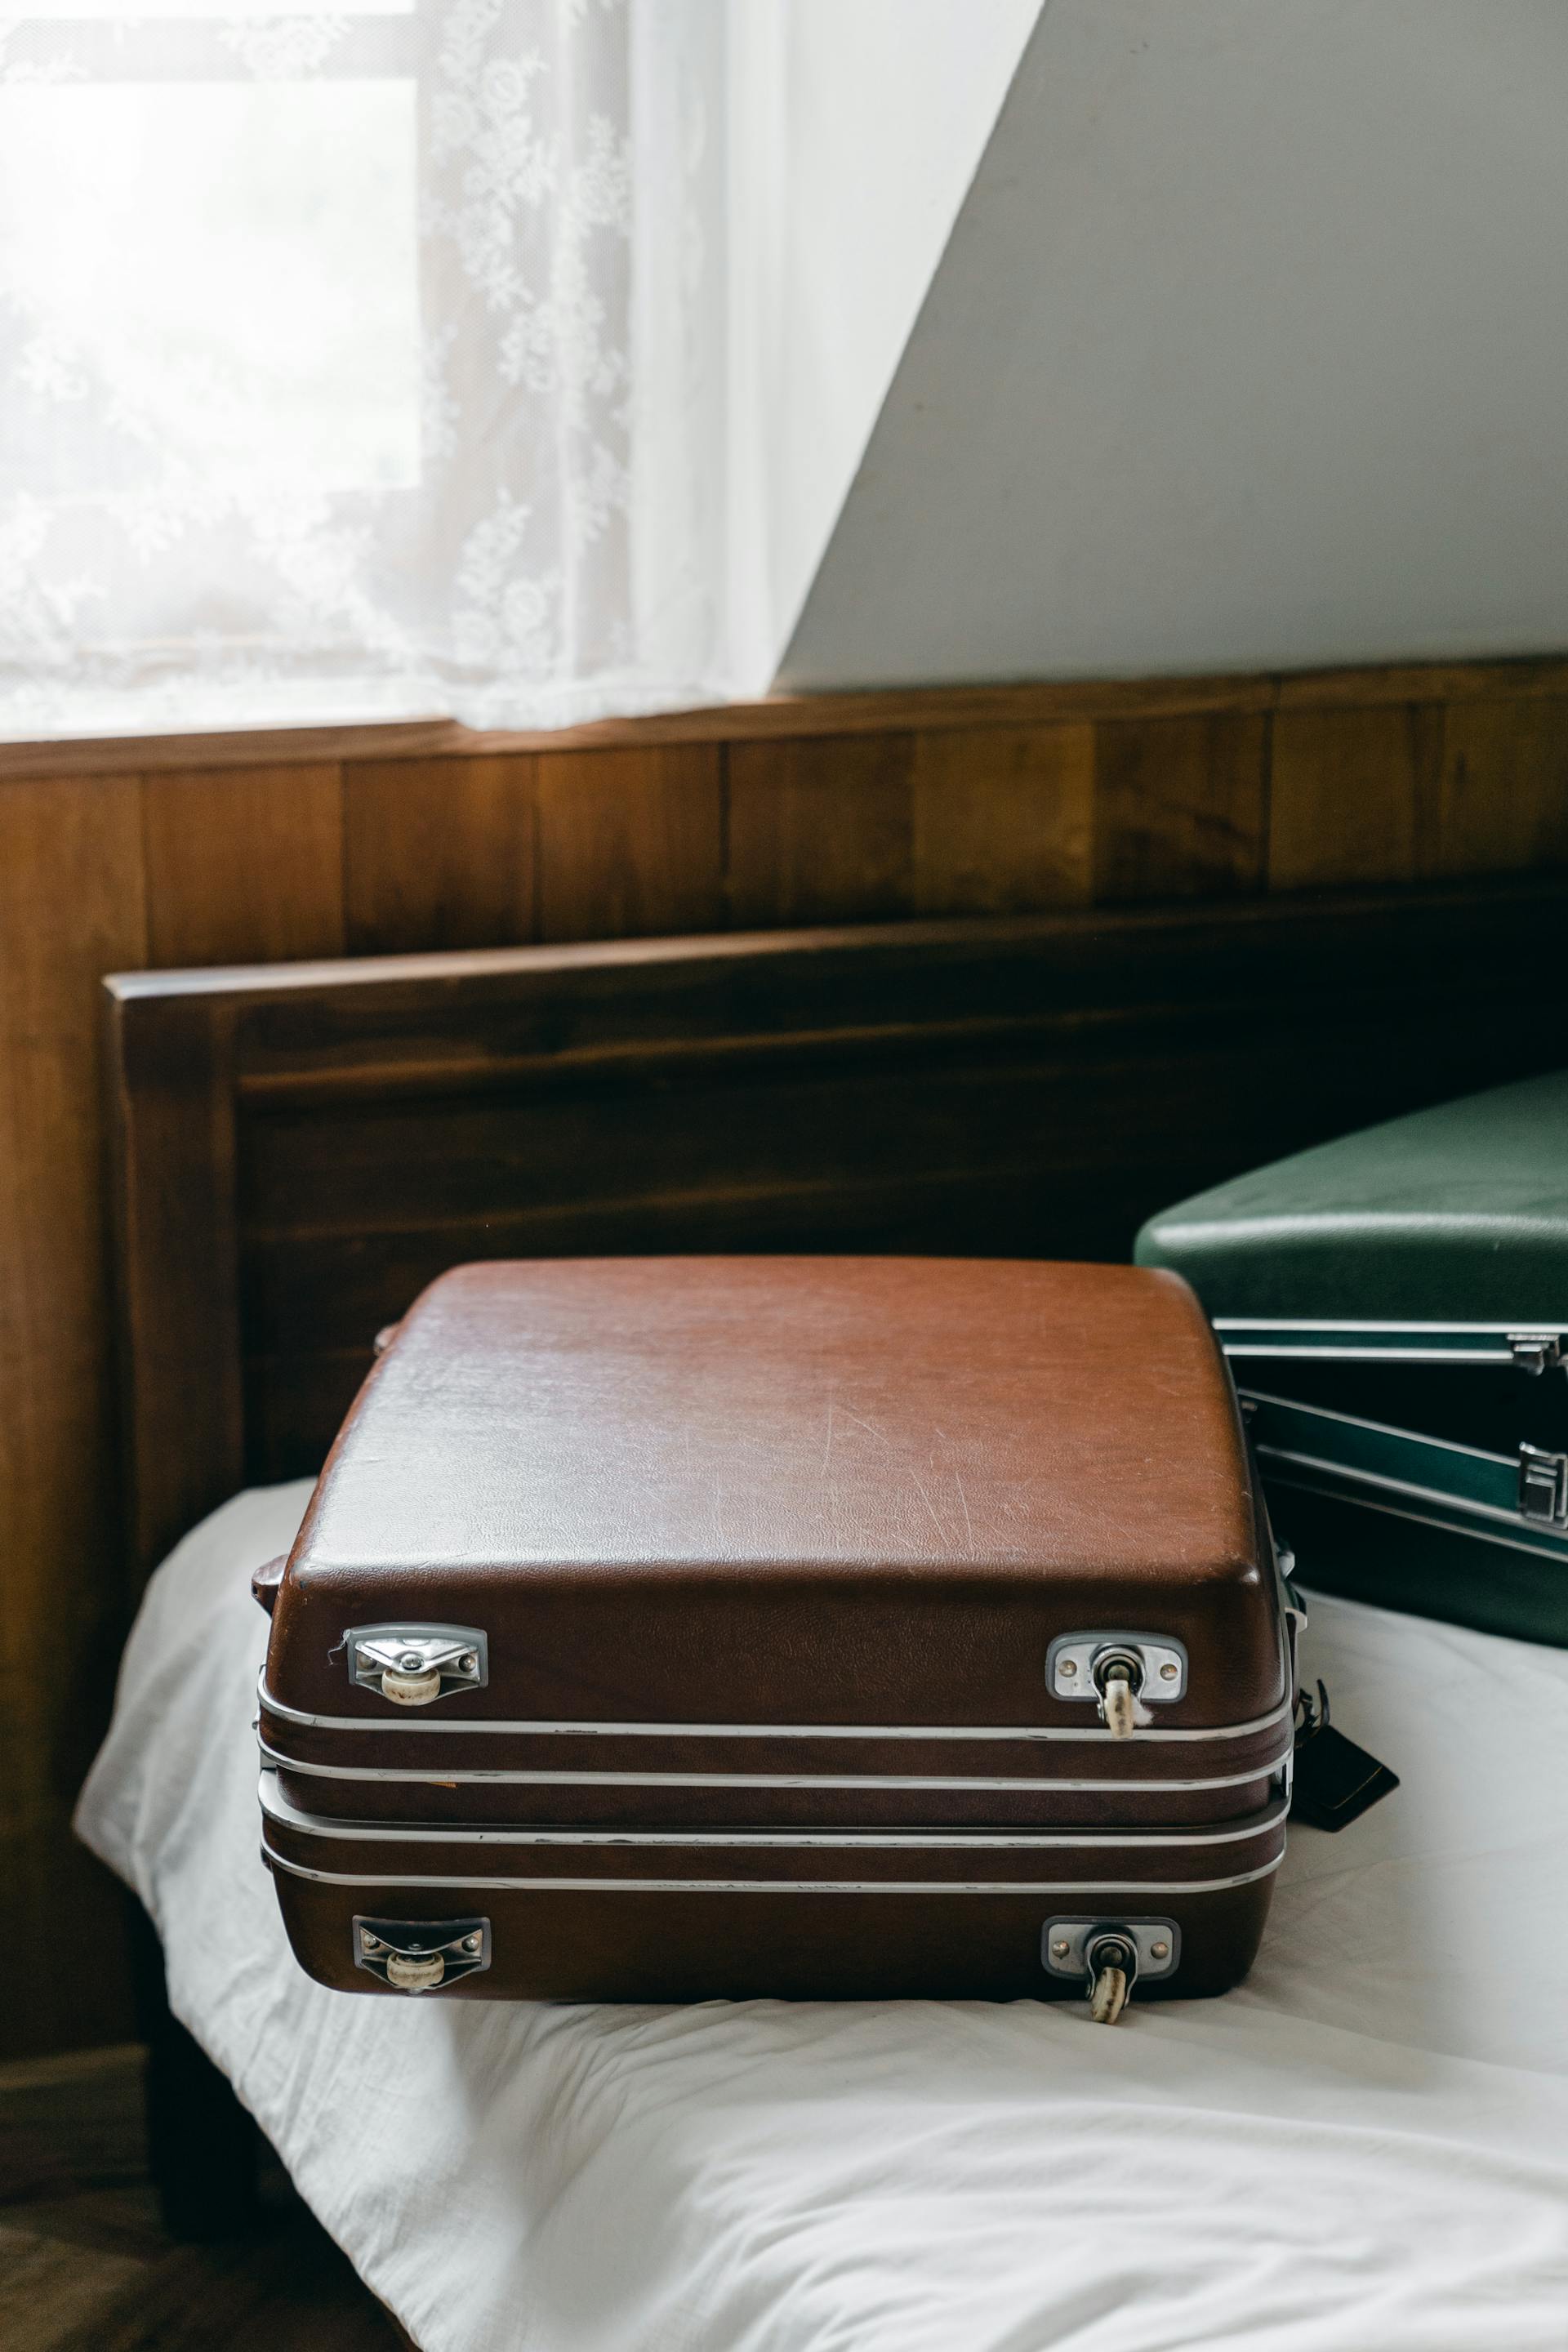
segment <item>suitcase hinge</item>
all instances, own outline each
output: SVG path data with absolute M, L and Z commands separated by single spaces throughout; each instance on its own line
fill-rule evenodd
M 1568 1454 L 1548 1452 L 1525 1443 L 1520 1445 L 1518 1507 L 1521 1517 L 1531 1521 L 1558 1526 L 1568 1524 Z

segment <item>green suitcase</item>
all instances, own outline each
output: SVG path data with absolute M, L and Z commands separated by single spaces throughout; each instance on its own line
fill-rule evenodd
M 1294 1546 L 1302 1580 L 1391 1607 L 1568 1646 L 1568 1072 L 1557 1072 L 1399 1118 L 1231 1181 L 1152 1217 L 1137 1238 L 1138 1263 L 1178 1270 L 1197 1288 L 1234 1367 L 1280 1533 Z

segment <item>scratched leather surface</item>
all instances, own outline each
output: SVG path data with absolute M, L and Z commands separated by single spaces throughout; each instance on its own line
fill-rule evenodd
M 274 1616 L 268 1680 L 289 1706 L 385 1721 L 393 1712 L 376 1693 L 351 1689 L 338 1643 L 345 1628 L 402 1614 L 483 1626 L 491 1640 L 489 1688 L 441 1700 L 447 1717 L 989 1725 L 1084 1721 L 1045 1692 L 1044 1650 L 1057 1631 L 1110 1624 L 1177 1633 L 1193 1655 L 1189 1695 L 1160 1722 L 1223 1725 L 1265 1712 L 1283 1696 L 1276 1620 L 1229 1380 L 1194 1297 L 1175 1276 L 1132 1268 L 990 1261 L 777 1257 L 542 1262 L 458 1268 L 428 1289 L 406 1317 L 349 1416 L 290 1556 Z

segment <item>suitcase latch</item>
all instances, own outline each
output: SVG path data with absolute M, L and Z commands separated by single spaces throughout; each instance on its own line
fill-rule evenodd
M 1507 1337 L 1507 1343 L 1513 1364 L 1519 1369 L 1531 1375 L 1537 1375 L 1556 1368 L 1563 1362 L 1563 1335 L 1555 1332 L 1510 1332 Z
M 477 1629 L 455 1625 L 406 1622 L 353 1629 L 344 1635 L 352 1680 L 358 1685 L 376 1690 L 394 1704 L 408 1706 L 426 1705 L 454 1690 L 482 1687 L 488 1681 L 488 1644 L 486 1635 Z
M 491 1961 L 491 1935 L 489 1919 L 481 1917 L 432 1921 L 395 1920 L 355 1916 L 352 1922 L 353 1963 L 398 1992 L 416 1994 L 451 1985 L 465 1977 L 489 1969 Z
M 1179 1963 L 1180 1930 L 1174 1922 L 1164 1918 L 1106 1919 L 1067 1917 L 1048 1920 L 1042 1931 L 1041 1957 L 1048 1974 L 1083 1980 L 1093 2021 L 1115 2023 L 1138 1980 L 1152 1981 L 1170 1975 Z
M 1520 1447 L 1518 1506 L 1521 1517 L 1531 1521 L 1561 1526 L 1568 1523 L 1568 1454 L 1552 1453 L 1521 1442 Z
M 1126 1737 L 1151 1721 L 1150 1705 L 1173 1702 L 1184 1696 L 1187 1682 L 1187 1656 L 1184 1645 L 1172 1637 L 1104 1630 L 1064 1634 L 1052 1642 L 1047 1654 L 1046 1678 L 1050 1694 L 1058 1699 L 1091 1702 L 1113 1737 Z

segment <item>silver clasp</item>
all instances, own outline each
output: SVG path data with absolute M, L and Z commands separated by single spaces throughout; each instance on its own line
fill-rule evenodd
M 1062 1917 L 1047 1921 L 1042 1932 L 1041 1955 L 1046 1970 L 1054 1976 L 1077 1979 L 1084 1982 L 1091 2017 L 1095 2022 L 1115 2023 L 1138 1980 L 1154 1980 L 1169 1976 L 1179 1963 L 1181 1932 L 1173 1921 L 1165 1918 L 1109 1919 Z
M 353 1964 L 397 1991 L 414 1994 L 433 1990 L 489 1968 L 491 1960 L 491 1931 L 488 1917 L 435 1921 L 392 1920 L 355 1915 L 352 1923 Z
M 1558 1525 L 1568 1524 L 1568 1454 L 1550 1452 L 1521 1442 L 1519 1450 L 1518 1507 L 1522 1517 L 1533 1522 Z
M 1123 1738 L 1152 1720 L 1149 1706 L 1180 1700 L 1186 1689 L 1188 1666 L 1185 1646 L 1175 1638 L 1108 1629 L 1063 1634 L 1049 1643 L 1045 1675 L 1053 1698 L 1093 1702 L 1113 1738 Z
M 453 1690 L 482 1687 L 488 1681 L 488 1641 L 479 1629 L 456 1625 L 405 1622 L 351 1629 L 344 1635 L 352 1680 L 359 1686 L 374 1689 L 397 1706 L 425 1706 Z

